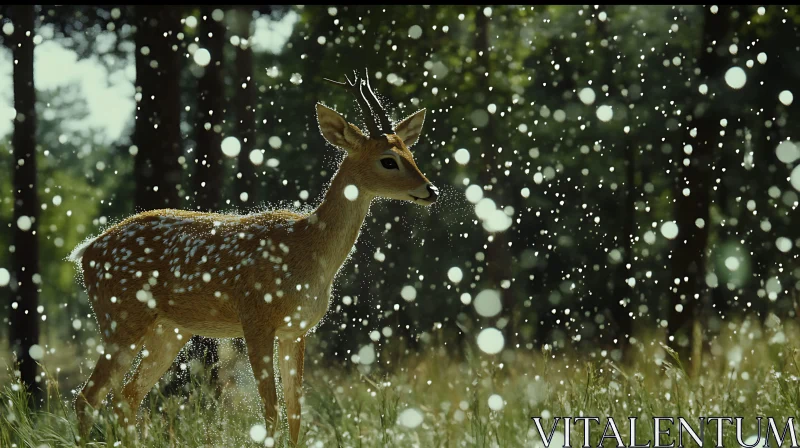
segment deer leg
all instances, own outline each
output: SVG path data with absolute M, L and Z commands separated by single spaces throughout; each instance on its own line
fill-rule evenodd
M 268 429 L 276 427 L 278 407 L 273 362 L 275 338 L 275 331 L 266 331 L 256 325 L 244 325 L 245 339 L 248 355 L 264 408 L 265 421 Z
M 91 429 L 93 411 L 98 408 L 111 389 L 119 390 L 125 374 L 129 369 L 135 354 L 136 344 L 132 344 L 134 347 L 118 345 L 110 347 L 108 352 L 100 357 L 90 377 L 79 392 L 75 402 L 75 408 L 79 423 L 79 432 L 82 438 L 87 438 Z
M 292 443 L 296 445 L 298 441 L 301 419 L 301 401 L 303 377 L 305 341 L 304 337 L 300 337 L 295 339 L 283 339 L 279 340 L 279 353 L 281 380 L 286 404 L 286 409 Z
M 122 389 L 122 397 L 129 408 L 131 417 L 136 420 L 140 406 L 145 397 L 169 368 L 181 350 L 192 335 L 181 330 L 182 339 L 178 340 L 174 335 L 164 330 L 161 325 L 157 325 L 145 335 L 143 342 L 147 356 L 143 356 L 142 360 L 129 382 Z

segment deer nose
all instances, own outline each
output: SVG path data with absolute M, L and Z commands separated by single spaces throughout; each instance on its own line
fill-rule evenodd
M 429 194 L 429 195 L 426 199 L 431 202 L 431 203 L 436 202 L 437 198 L 438 198 L 439 192 L 438 188 L 432 184 L 427 184 L 426 188 Z

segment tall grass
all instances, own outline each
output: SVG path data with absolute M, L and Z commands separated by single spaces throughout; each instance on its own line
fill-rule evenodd
M 653 438 L 652 416 L 682 416 L 695 426 L 699 416 L 739 416 L 745 419 L 744 437 L 756 434 L 756 416 L 774 417 L 782 426 L 787 417 L 798 417 L 800 406 L 800 333 L 794 324 L 775 324 L 762 328 L 756 321 L 728 325 L 721 336 L 709 342 L 700 375 L 689 379 L 683 366 L 655 336 L 640 336 L 624 366 L 614 362 L 603 352 L 579 353 L 515 350 L 513 357 L 503 358 L 472 352 L 465 361 L 455 362 L 437 347 L 430 347 L 419 357 L 407 357 L 405 365 L 385 374 L 368 365 L 352 369 L 321 367 L 322 361 L 307 364 L 300 447 L 530 447 L 542 445 L 531 416 L 543 416 L 547 432 L 555 416 L 599 416 L 603 425 L 592 428 L 592 444 L 597 447 L 607 416 L 613 416 L 625 441 L 629 438 L 628 417 L 639 417 L 640 444 Z M 45 403 L 36 410 L 29 408 L 25 391 L 11 375 L 0 393 L 0 447 L 80 446 L 215 447 L 289 446 L 280 431 L 256 442 L 251 436 L 262 422 L 253 379 L 225 389 L 217 396 L 202 376 L 194 376 L 185 396 L 166 396 L 156 387 L 145 402 L 139 431 L 124 430 L 114 421 L 113 412 L 102 410 L 89 440 L 75 442 L 76 426 L 71 397 L 61 396 L 56 378 L 45 377 Z M 583 425 L 574 425 L 571 431 L 572 446 L 583 445 Z M 734 429 L 724 432 L 723 446 L 738 446 Z M 716 446 L 715 431 L 707 428 L 704 435 L 705 446 Z M 614 446 L 613 440 L 605 440 L 605 446 Z

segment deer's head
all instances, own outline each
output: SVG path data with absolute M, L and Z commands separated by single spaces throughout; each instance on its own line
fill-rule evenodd
M 438 197 L 438 190 L 419 170 L 409 149 L 417 142 L 421 133 L 425 115 L 425 109 L 420 110 L 393 126 L 379 101 L 370 88 L 368 80 L 356 76 L 352 83 L 347 77 L 347 83 L 326 80 L 349 90 L 355 96 L 365 116 L 369 135 L 365 135 L 356 125 L 349 123 L 336 111 L 318 103 L 316 107 L 319 126 L 323 137 L 331 144 L 346 151 L 347 155 L 344 167 L 350 170 L 358 188 L 374 196 L 409 201 L 428 206 L 434 203 Z

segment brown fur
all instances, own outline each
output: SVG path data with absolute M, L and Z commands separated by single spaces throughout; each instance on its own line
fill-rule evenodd
M 194 334 L 210 337 L 244 337 L 261 398 L 268 427 L 276 422 L 278 405 L 273 364 L 275 340 L 280 354 L 279 363 L 292 442 L 298 442 L 305 338 L 328 311 L 333 281 L 349 255 L 374 197 L 388 197 L 429 205 L 436 199 L 419 199 L 429 182 L 417 167 L 406 145 L 417 142 L 424 118 L 423 110 L 397 125 L 397 135 L 366 139 L 360 130 L 331 109 L 317 105 L 321 133 L 332 144 L 348 151 L 321 203 L 313 213 L 303 214 L 282 210 L 241 216 L 176 210 L 157 210 L 136 214 L 107 229 L 100 236 L 76 248 L 70 258 L 81 264 L 87 293 L 104 340 L 105 355 L 101 357 L 75 403 L 84 437 L 88 433 L 92 408 L 97 408 L 111 388 L 116 391 L 114 408 L 120 418 L 132 424 L 145 395 L 169 367 L 179 351 Z M 144 347 L 148 354 L 126 384 L 122 380 L 137 353 Z M 380 158 L 394 157 L 402 167 L 392 171 L 381 166 Z M 355 201 L 345 197 L 344 189 L 355 184 L 359 193 Z

